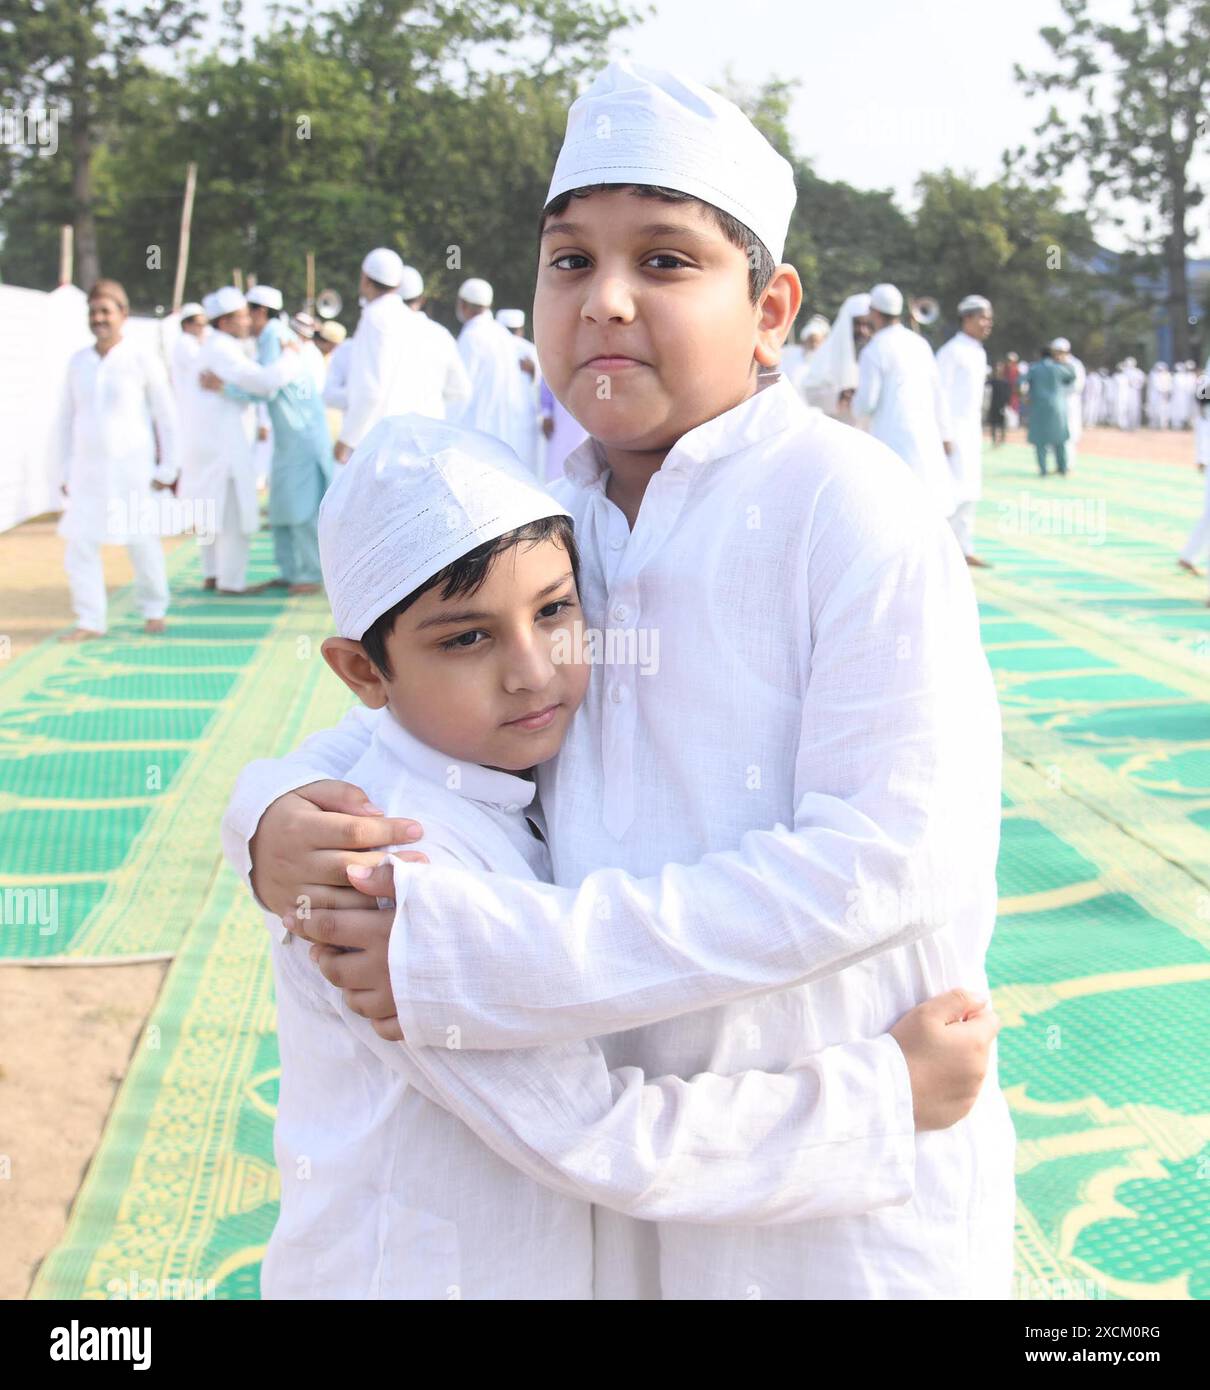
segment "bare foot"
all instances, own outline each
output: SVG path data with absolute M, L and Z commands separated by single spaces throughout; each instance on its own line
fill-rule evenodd
M 990 563 L 975 555 L 966 555 L 966 562 L 970 567 L 988 568 L 992 567 Z
M 217 586 L 217 582 L 215 577 L 209 577 L 204 579 L 202 586 L 203 590 L 211 591 L 215 590 Z
M 79 628 L 71 632 L 60 636 L 59 641 L 63 643 L 73 643 L 102 638 L 106 634 L 83 628 Z
M 156 635 L 164 633 L 167 629 L 166 622 L 163 618 L 149 618 L 145 620 L 144 629 L 144 634 Z
M 291 596 L 313 594 L 321 591 L 322 586 L 317 583 L 303 583 L 303 584 L 290 585 L 289 592 Z
M 1201 572 L 1193 563 L 1181 557 L 1177 562 L 1179 567 L 1196 576 L 1200 576 Z

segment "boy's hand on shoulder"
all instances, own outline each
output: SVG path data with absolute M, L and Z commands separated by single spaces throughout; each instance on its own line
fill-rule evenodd
M 947 1128 L 966 1116 L 974 1105 L 987 1072 L 991 1045 L 999 1030 L 999 1020 L 986 1001 L 979 1001 L 964 990 L 956 989 L 929 1000 L 906 1013 L 890 1031 L 905 1055 L 911 1082 L 916 1129 L 922 1131 Z
M 343 781 L 319 780 L 277 798 L 264 812 L 248 848 L 252 862 L 251 885 L 259 901 L 280 918 L 299 911 L 305 903 L 308 910 L 365 906 L 362 897 L 351 885 L 346 872 L 349 864 L 377 865 L 386 847 L 419 839 L 424 831 L 416 821 L 386 817 L 368 802 L 363 790 Z M 394 898 L 393 886 L 378 896 Z

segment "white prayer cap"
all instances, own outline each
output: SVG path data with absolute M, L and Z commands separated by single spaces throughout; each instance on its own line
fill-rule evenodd
M 242 293 L 232 285 L 226 285 L 203 298 L 203 309 L 207 318 L 212 321 L 246 306 L 247 301 Z
M 317 330 L 317 335 L 327 341 L 339 345 L 347 339 L 347 330 L 344 325 L 334 320 L 329 320 L 322 323 Z
M 326 493 L 319 510 L 318 535 L 323 577 L 339 635 L 359 640 L 377 618 L 440 571 L 477 546 L 541 518 L 567 514 L 506 444 L 490 435 L 415 414 L 387 417 L 371 429 Z
M 497 322 L 507 329 L 523 328 L 525 324 L 525 314 L 523 310 L 514 308 L 502 308 L 497 311 L 496 316 Z
M 1168 370 L 1166 362 L 1161 361 L 1157 361 L 1153 370 L 1160 371 L 1164 371 Z
M 1071 351 L 1071 346 L 1070 341 L 1063 337 L 1057 337 L 1048 344 L 1052 351 Z
M 283 305 L 283 298 L 281 292 L 277 289 L 268 285 L 257 284 L 250 289 L 246 297 L 248 305 L 254 305 L 263 307 L 273 312 L 281 312 Z
M 491 285 L 485 280 L 473 277 L 464 281 L 458 291 L 458 297 L 468 303 L 480 307 L 491 307 L 493 300 L 493 291 Z
M 402 274 L 398 287 L 398 291 L 402 299 L 406 301 L 419 297 L 424 291 L 424 283 L 420 272 L 415 268 L 409 265 L 404 265 Z
M 569 110 L 566 132 L 547 196 L 548 203 L 562 194 L 596 184 L 658 185 L 689 194 L 735 217 L 756 235 L 776 262 L 780 262 L 796 195 L 791 166 L 732 102 L 692 80 L 665 70 L 619 61 L 608 65 Z
M 800 331 L 799 337 L 800 343 L 813 334 L 826 335 L 830 332 L 830 323 L 826 318 L 816 313 L 809 318 Z
M 205 311 L 202 304 L 197 302 L 187 302 L 181 306 L 179 313 L 179 319 L 182 321 L 201 315 L 205 315 Z
M 901 291 L 892 284 L 883 282 L 874 286 L 870 292 L 870 304 L 872 309 L 889 316 L 893 317 L 901 315 L 903 310 L 903 297 Z
M 400 256 L 394 251 L 388 248 L 376 248 L 367 254 L 362 263 L 362 272 L 370 279 L 379 284 L 393 289 L 399 286 L 403 277 L 404 264 Z
M 976 294 L 972 294 L 965 297 L 957 306 L 957 311 L 960 317 L 973 313 L 990 311 L 992 307 L 991 303 L 986 297 Z
M 299 336 L 305 339 L 313 339 L 315 335 L 317 326 L 315 320 L 311 315 L 304 312 L 298 312 L 290 318 L 290 326 Z

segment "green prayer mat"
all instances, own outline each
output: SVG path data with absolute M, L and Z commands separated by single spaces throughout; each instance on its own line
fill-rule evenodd
M 1000 1073 L 1019 1133 L 1016 1298 L 1206 1298 L 1210 1289 L 1210 750 L 1210 612 L 1205 584 L 1177 570 L 1174 558 L 1198 510 L 1201 483 L 1193 469 L 1079 457 L 1072 477 L 1038 479 L 1031 450 L 1009 446 L 987 452 L 977 545 L 995 568 L 977 573 L 983 635 L 1002 699 L 1006 750 L 999 920 L 988 962 L 1000 1019 Z M 277 1083 L 271 978 L 261 919 L 217 856 L 217 825 L 234 774 L 246 759 L 287 751 L 308 731 L 334 722 L 349 702 L 320 666 L 316 637 L 328 629 L 321 601 L 255 600 L 236 618 L 195 597 L 200 637 L 178 663 L 132 631 L 103 655 L 43 648 L 22 659 L 0 687 L 20 695 L 0 724 L 0 798 L 32 860 L 30 879 L 60 885 L 73 933 L 49 945 L 29 931 L 10 955 L 110 954 L 179 948 L 62 1238 L 34 1281 L 33 1297 L 256 1297 L 259 1262 L 277 1210 L 271 1133 Z M 149 793 L 136 783 L 151 762 L 163 769 L 163 787 Z M 99 802 L 105 831 L 86 832 Z

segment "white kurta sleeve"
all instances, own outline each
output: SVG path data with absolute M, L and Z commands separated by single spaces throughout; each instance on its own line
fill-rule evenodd
M 340 345 L 332 355 L 323 391 L 323 400 L 325 405 L 333 409 L 346 410 L 348 402 L 348 359 L 351 348 L 351 341 Z
M 357 704 L 336 727 L 314 733 L 285 758 L 257 760 L 247 765 L 240 773 L 223 817 L 221 832 L 223 851 L 227 861 L 251 891 L 251 862 L 249 846 L 262 816 L 271 803 L 288 792 L 317 781 L 330 779 L 341 780 L 363 755 L 370 744 L 377 713 Z
M 935 358 L 930 362 L 930 373 L 933 391 L 935 413 L 941 439 L 946 442 L 952 442 L 953 433 L 950 404 Z
M 505 1161 L 550 1189 L 642 1219 L 713 1224 L 771 1225 L 858 1214 L 910 1200 L 914 1186 L 915 1138 L 911 1091 L 905 1058 L 891 1035 L 828 1048 L 779 1073 L 756 1071 L 648 1079 L 637 1066 L 609 1070 L 598 1046 L 591 1042 L 507 1051 L 463 1051 L 384 1042 L 363 1019 L 347 1016 L 357 1035 L 393 1066 L 460 1119 Z
M 264 397 L 271 397 L 283 386 L 294 379 L 305 367 L 301 353 L 296 351 L 283 351 L 273 363 L 263 366 L 247 358 L 237 350 L 226 355 L 221 364 L 221 370 L 215 373 L 221 376 L 225 384 L 230 384 L 249 394 Z
M 858 384 L 851 406 L 854 419 L 860 421 L 873 416 L 881 393 L 881 367 L 880 356 L 872 343 L 860 355 L 858 361 Z
M 445 344 L 444 353 L 446 364 L 442 393 L 448 419 L 455 420 L 461 415 L 470 399 L 472 392 L 471 381 L 456 343 L 451 337 Z
M 166 484 L 174 483 L 179 475 L 179 426 L 175 399 L 165 370 L 157 358 L 146 358 L 146 382 L 145 389 L 148 406 L 154 425 L 159 448 L 159 459 L 153 475 L 155 481 Z
M 668 863 L 657 875 L 638 879 L 614 867 L 595 870 L 575 890 L 467 870 L 396 862 L 397 915 L 390 946 L 391 976 L 400 1025 L 413 1044 L 444 1045 L 449 1027 L 458 1027 L 464 1048 L 504 1048 L 599 1036 L 821 978 L 867 957 L 929 935 L 949 920 L 946 903 L 986 897 L 986 876 L 994 871 L 995 833 L 986 823 L 984 785 L 998 785 L 1000 754 L 994 688 L 980 645 L 975 597 L 958 548 L 943 543 L 942 524 L 904 491 L 905 524 L 892 536 L 882 531 L 845 566 L 842 522 L 806 538 L 803 549 L 822 556 L 814 566 L 801 561 L 812 641 L 796 761 L 793 824 L 749 831 L 734 850 L 709 854 L 695 864 Z

